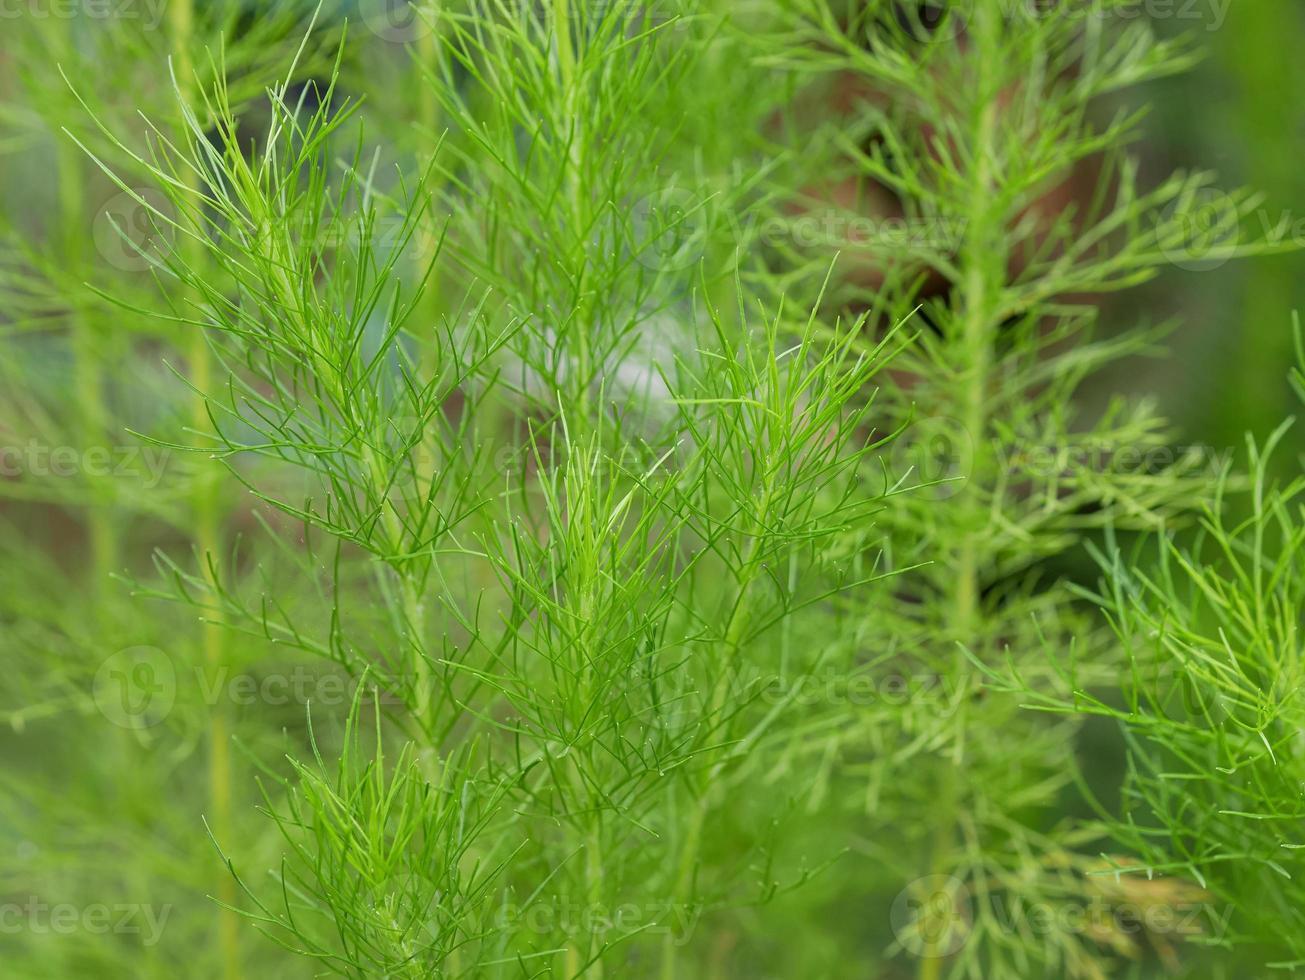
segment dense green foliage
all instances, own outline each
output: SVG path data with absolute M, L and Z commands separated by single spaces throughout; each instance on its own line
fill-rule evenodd
M 16 791 L 0 794 L 0 825 L 19 845 L 0 861 L 6 976 L 692 977 L 1232 977 L 1305 962 L 1295 867 L 1305 523 L 1291 424 L 1249 439 L 1244 457 L 1184 442 L 1147 399 L 1093 397 L 1089 382 L 1158 347 L 1162 329 L 1099 321 L 1108 297 L 1159 277 L 1293 245 L 1262 227 L 1261 200 L 1196 171 L 1154 178 L 1137 158 L 1139 86 L 1189 70 L 1199 55 L 1191 36 L 1161 36 L 1130 0 L 1048 3 L 972 0 L 939 9 L 877 0 L 460 0 L 398 11 L 381 4 L 260 15 L 172 0 L 151 25 L 125 17 L 18 20 L 0 115 L 12 129 L 8 158 L 45 152 L 57 166 L 58 201 L 37 220 L 15 201 L 3 211 L 0 538 L 4 544 L 5 755 Z

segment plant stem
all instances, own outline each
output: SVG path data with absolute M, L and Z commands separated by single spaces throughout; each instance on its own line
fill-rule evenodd
M 422 330 L 419 339 L 421 346 L 419 362 L 423 367 L 425 377 L 434 377 L 440 366 L 440 350 L 436 339 L 435 324 L 439 316 L 442 293 L 439 270 L 435 263 L 440 245 L 436 216 L 436 205 L 442 196 L 443 187 L 441 182 L 426 191 L 427 212 L 417 237 L 416 271 L 419 276 L 430 270 L 421 300 Z M 426 129 L 433 134 L 437 148 L 441 138 L 442 113 L 433 83 L 418 86 L 418 111 L 423 133 Z M 437 29 L 433 28 L 430 32 L 422 35 L 417 42 L 420 59 L 433 73 L 436 61 L 442 57 L 441 40 Z M 428 480 L 434 475 L 434 463 L 424 467 L 419 475 Z
M 762 555 L 759 542 L 768 525 L 774 496 L 774 466 L 766 459 L 767 475 L 733 606 L 727 625 L 724 642 L 727 659 L 725 670 L 727 676 L 734 668 L 750 618 L 753 583 L 759 575 Z M 702 830 L 709 805 L 709 791 L 720 768 L 719 764 L 710 770 L 707 778 L 697 790 L 676 876 L 673 895 L 677 903 L 687 904 L 690 897 L 689 886 L 700 851 Z M 673 980 L 676 975 L 676 948 L 673 934 L 667 933 L 663 942 L 661 970 L 662 980 Z M 716 680 L 706 718 L 710 722 L 723 710 L 729 686 L 723 677 Z
M 570 223 L 577 236 L 586 225 L 582 178 L 583 115 L 579 108 L 576 74 L 576 54 L 573 44 L 573 23 L 570 0 L 553 0 L 553 31 L 556 41 L 559 78 L 563 102 L 562 118 L 568 120 L 572 127 L 567 134 L 568 170 L 565 180 Z M 574 338 L 576 353 L 574 398 L 577 410 L 571 429 L 574 436 L 590 432 L 593 424 L 589 385 L 593 369 L 590 336 L 593 327 L 587 298 L 588 262 L 583 240 L 576 237 L 580 265 L 576 286 L 576 301 L 570 335 Z M 595 808 L 584 840 L 586 896 L 591 908 L 601 904 L 603 879 L 601 829 L 601 812 Z M 583 972 L 584 976 L 597 980 L 604 976 L 601 956 L 595 957 L 596 937 L 590 936 L 587 955 L 594 960 Z M 576 976 L 577 951 L 573 945 L 567 948 L 568 973 Z M 584 792 L 584 782 L 578 780 L 577 797 Z M 589 644 L 582 642 L 579 649 L 587 649 Z M 582 621 L 589 622 L 588 617 L 582 613 Z
M 98 346 L 101 340 L 77 297 L 69 296 L 69 320 L 74 356 L 74 377 L 78 414 L 78 436 L 84 451 L 96 446 L 106 437 L 105 380 L 101 366 L 103 362 Z M 84 227 L 86 174 L 83 165 L 84 156 L 75 144 L 61 143 L 57 156 L 61 229 L 63 238 L 59 245 L 67 268 L 82 270 L 86 235 Z M 97 594 L 104 588 L 115 568 L 117 557 L 117 539 L 110 512 L 111 495 L 103 478 L 90 479 L 91 501 L 85 518 L 90 554 L 91 581 Z M 77 19 L 65 21 L 64 43 L 71 63 Z
M 987 470 L 983 457 L 989 421 L 987 404 L 995 310 L 1006 267 L 1001 214 L 994 209 L 998 95 L 985 71 L 990 59 L 999 56 L 999 30 L 991 9 L 982 5 L 975 11 L 972 61 L 977 73 L 968 228 L 962 262 L 965 273 L 959 300 L 961 313 L 960 364 L 962 377 L 961 410 L 964 430 L 974 448 L 970 481 L 982 480 Z M 950 598 L 951 620 L 949 635 L 956 643 L 973 644 L 978 624 L 981 542 L 987 508 L 976 484 L 964 489 L 958 501 L 960 542 Z M 936 817 L 938 822 L 931 846 L 930 875 L 946 875 L 952 867 L 960 759 L 944 760 Z M 940 980 L 946 953 L 926 946 L 922 953 L 917 974 L 920 980 Z M 966 662 L 957 654 L 958 668 L 964 671 Z
M 587 908 L 597 909 L 602 907 L 602 884 L 604 879 L 601 810 L 593 805 L 583 841 L 585 855 L 584 878 Z M 565 956 L 567 978 L 585 977 L 589 980 L 602 980 L 604 973 L 603 962 L 597 951 L 598 938 L 591 934 L 586 949 L 582 952 L 578 942 L 568 943 Z M 577 800 L 586 795 L 584 777 L 573 754 L 570 769 L 575 777 L 573 791 Z M 586 961 L 592 960 L 587 967 L 581 969 L 582 955 Z
M 372 490 L 380 503 L 380 520 L 385 533 L 386 566 L 392 570 L 398 582 L 400 627 L 411 643 L 410 662 L 414 700 L 412 711 L 421 730 L 429 736 L 434 730 L 431 702 L 433 682 L 426 656 L 425 633 L 424 577 L 414 570 L 414 563 L 423 559 L 397 558 L 408 551 L 404 521 L 392 498 L 393 488 L 382 463 L 365 434 L 361 441 L 360 453 Z M 305 335 L 313 333 L 286 271 L 294 267 L 293 250 L 288 244 L 269 239 L 269 246 L 276 258 L 274 284 L 277 300 L 282 310 L 302 320 Z M 333 387 L 338 404 L 345 407 L 351 403 L 338 370 L 320 354 L 313 353 L 313 374 L 322 383 Z M 355 413 L 350 420 L 359 433 L 363 434 L 364 420 Z M 423 766 L 429 762 L 433 746 L 422 746 Z M 434 782 L 435 772 L 427 765 L 427 774 Z M 433 469 L 424 467 L 420 475 L 433 473 Z
M 601 811 L 595 808 L 586 844 L 586 864 L 587 900 L 591 909 L 601 906 L 602 893 L 603 869 L 601 827 Z M 598 957 L 587 972 L 593 980 L 602 980 L 604 973 L 602 960 Z M 596 937 L 591 937 L 591 956 L 597 941 Z
M 229 720 L 225 703 L 220 700 L 212 706 L 208 716 L 209 772 L 208 791 L 214 837 L 225 845 L 234 840 L 231 759 Z M 214 589 L 221 555 L 221 512 L 216 483 L 210 473 L 198 474 L 191 498 L 196 549 L 203 564 L 202 573 Z M 226 867 L 221 868 L 216 885 L 216 897 L 222 907 L 218 910 L 218 937 L 224 980 L 239 980 L 241 973 L 238 915 L 233 910 L 237 901 L 236 882 Z M 189 103 L 194 71 L 190 50 L 194 34 L 194 0 L 177 0 L 169 6 L 172 56 L 178 85 L 185 101 Z M 191 382 L 197 392 L 192 402 L 192 427 L 199 433 L 209 428 L 209 421 L 204 393 L 210 390 L 212 378 L 211 354 L 203 330 L 194 331 L 189 350 Z M 200 626 L 204 666 L 210 677 L 216 676 L 226 664 L 225 634 L 219 623 L 205 619 Z M 188 180 L 192 193 L 198 194 L 197 177 L 188 170 L 182 178 Z M 178 239 L 177 248 L 186 248 L 184 237 Z
M 576 81 L 576 56 L 572 37 L 573 23 L 569 0 L 553 0 L 554 32 L 556 38 L 560 82 L 563 98 L 563 118 L 572 125 L 568 133 L 568 168 L 566 183 L 570 219 L 581 264 L 576 283 L 576 300 L 571 331 L 576 347 L 576 389 L 574 396 L 579 415 L 588 422 L 591 410 L 589 387 L 593 371 L 592 352 L 589 333 L 593 326 L 591 322 L 591 305 L 586 296 L 588 288 L 588 259 L 582 232 L 588 225 L 583 204 L 583 111 L 580 105 Z
M 434 210 L 439 188 L 430 188 L 427 193 L 428 209 L 424 226 L 418 237 L 417 273 L 422 276 L 431 268 L 420 306 L 426 317 L 419 341 L 422 345 L 419 362 L 424 368 L 422 384 L 435 377 L 440 367 L 440 351 L 436 337 L 435 324 L 440 311 L 439 271 L 434 265 L 439 250 L 439 238 L 436 231 Z M 414 660 L 418 721 L 428 734 L 434 732 L 435 719 L 432 715 L 431 702 L 433 679 L 424 655 L 425 608 L 420 585 L 410 574 L 405 574 L 403 604 L 405 617 L 414 633 L 416 652 Z M 419 90 L 419 110 L 422 123 L 438 136 L 441 120 L 439 102 L 431 85 L 420 85 Z M 431 67 L 441 52 L 439 34 L 434 30 L 419 37 L 418 48 L 421 58 Z M 433 457 L 421 451 L 418 455 L 417 479 L 423 492 L 435 477 L 436 467 Z M 438 746 L 426 746 L 427 750 L 437 750 Z M 402 540 L 396 540 L 396 547 L 402 547 Z M 390 532 L 400 534 L 401 527 Z

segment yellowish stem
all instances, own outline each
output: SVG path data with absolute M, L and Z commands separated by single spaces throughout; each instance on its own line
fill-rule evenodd
M 233 840 L 232 774 L 229 719 L 226 705 L 220 701 L 210 711 L 208 720 L 209 770 L 208 791 L 212 833 L 219 842 L 228 846 Z M 223 551 L 220 503 L 212 473 L 199 474 L 192 496 L 195 546 L 203 564 L 202 573 L 213 587 Z M 221 906 L 218 912 L 218 941 L 224 980 L 241 980 L 239 918 L 233 910 L 237 902 L 236 883 L 226 868 L 221 868 L 216 884 L 216 897 Z M 177 0 L 168 7 L 172 34 L 171 47 L 175 72 L 182 97 L 188 99 L 194 76 L 191 48 L 194 35 L 194 0 Z M 211 390 L 212 358 L 204 334 L 198 330 L 192 338 L 189 353 L 191 381 L 198 393 L 192 404 L 192 427 L 199 433 L 210 428 L 204 393 Z M 217 676 L 226 661 L 225 636 L 219 624 L 206 620 L 200 626 L 204 669 L 210 678 Z
M 976 451 L 971 463 L 973 476 L 981 478 L 986 469 L 982 455 L 986 444 L 993 321 L 997 290 L 1004 279 L 1006 260 L 1000 244 L 993 241 L 1002 229 L 993 229 L 992 205 L 998 113 L 997 94 L 981 84 L 974 147 L 974 172 L 971 184 L 969 226 L 971 237 L 966 249 L 967 270 L 960 294 L 962 329 L 960 357 L 964 376 L 961 411 L 965 429 Z M 952 611 L 951 636 L 956 642 L 973 645 L 978 626 L 981 541 L 986 507 L 976 487 L 969 487 L 957 504 L 961 512 L 960 543 L 951 601 Z M 943 775 L 938 800 L 938 823 L 931 850 L 930 874 L 947 875 L 952 867 L 959 760 L 953 760 Z M 992 48 L 998 29 L 990 11 L 980 11 L 975 20 L 976 63 L 981 71 L 984 57 L 998 54 Z M 945 952 L 925 946 L 918 966 L 918 980 L 940 980 L 945 962 Z

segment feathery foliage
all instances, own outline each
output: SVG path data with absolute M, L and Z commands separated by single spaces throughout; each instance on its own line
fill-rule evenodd
M 1101 322 L 1110 297 L 1164 273 L 1277 249 L 1255 235 L 1256 195 L 1218 192 L 1209 172 L 1144 177 L 1136 87 L 1187 70 L 1199 55 L 1189 38 L 1162 39 L 1129 1 L 918 4 L 870 0 L 459 0 L 413 7 L 402 23 L 385 4 L 261 15 L 176 1 L 155 30 L 117 20 L 18 29 L 12 155 L 51 145 L 59 166 L 59 227 L 44 233 L 4 219 L 5 441 L 79 448 L 73 479 L 3 478 L 5 547 L 32 559 L 4 575 L 10 749 L 46 739 L 52 758 L 18 773 L 25 794 L 0 798 L 0 824 L 29 845 L 4 872 L 16 893 L 134 902 L 168 918 L 156 931 L 65 943 L 29 928 L 6 955 L 12 975 L 455 977 L 1136 977 L 1302 963 L 1292 869 L 1294 696 L 1301 607 L 1301 484 L 1269 485 L 1267 463 L 1292 430 L 1252 442 L 1245 478 L 1207 447 L 1186 449 L 1148 401 L 1090 398 L 1090 380 L 1129 356 L 1157 355 L 1162 329 Z M 1088 717 L 1117 719 L 1129 754 L 1121 817 L 1095 798 L 1110 779 L 1079 765 Z M 65 570 L 23 515 L 68 516 L 85 539 L 84 617 L 68 617 Z M 93 83 L 107 65 L 150 77 L 130 99 Z M 89 465 L 94 448 L 138 453 L 132 481 Z M 1098 593 L 1074 583 L 1076 551 L 1096 553 L 1109 579 Z M 70 360 L 75 399 L 36 372 L 49 349 Z M 1132 532 L 1161 533 L 1158 559 L 1112 547 Z M 1226 506 L 1248 490 L 1248 516 Z

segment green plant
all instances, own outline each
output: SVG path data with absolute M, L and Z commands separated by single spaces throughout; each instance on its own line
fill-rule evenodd
M 16 673 L 2 712 L 14 735 L 14 758 L 28 758 L 33 744 L 44 747 L 3 809 L 6 833 L 21 843 L 6 878 L 29 889 L 25 910 L 102 911 L 113 921 L 70 938 L 47 920 L 6 950 L 7 973 L 167 976 L 194 964 L 232 978 L 240 973 L 234 917 L 215 908 L 208 895 L 235 896 L 229 874 L 208 866 L 208 851 L 182 813 L 203 811 L 227 823 L 231 794 L 224 711 L 173 715 L 172 745 L 139 716 L 122 713 L 116 674 L 129 668 L 132 650 L 167 648 L 171 656 L 157 662 L 174 678 L 221 650 L 217 632 L 158 614 L 146 620 L 112 576 L 155 544 L 194 534 L 202 551 L 218 553 L 222 490 L 211 486 L 212 468 L 190 465 L 165 450 L 145 450 L 123 430 L 133 424 L 180 435 L 189 421 L 185 395 L 159 359 L 160 348 L 200 373 L 203 350 L 159 320 L 123 316 L 97 290 L 149 306 L 156 295 L 147 270 L 170 240 L 150 238 L 131 197 L 96 179 L 97 167 L 63 130 L 83 125 L 86 104 L 134 145 L 146 137 L 132 121 L 144 110 L 166 129 L 174 124 L 172 92 L 150 83 L 169 56 L 188 64 L 192 50 L 236 34 L 242 13 L 236 4 L 119 5 L 109 12 L 31 7 L 5 13 L 5 66 L 13 83 L 3 104 L 13 198 L 35 183 L 25 166 L 47 164 L 57 175 L 54 195 L 35 209 L 55 216 L 48 230 L 14 199 L 0 213 L 0 292 L 5 297 L 3 403 L 5 464 L 0 494 L 6 505 L 0 530 L 7 555 L 17 556 L 4 593 L 5 655 Z M 237 98 L 246 103 L 265 86 L 258 76 L 286 59 L 301 42 L 306 19 L 285 8 L 268 10 L 226 47 L 225 65 Z M 95 79 L 107 71 L 112 82 L 73 90 L 65 79 Z M 110 158 L 120 174 L 140 182 L 128 156 Z M 223 921 L 223 940 L 210 947 L 205 939 L 215 918 Z M 209 775 L 198 784 L 178 777 L 178 768 Z M 142 917 L 158 925 L 159 936 L 143 934 Z M 65 598 L 80 595 L 81 608 L 70 611 Z
M 1261 443 L 1248 436 L 1249 486 L 1236 486 L 1232 472 L 1224 472 L 1195 532 L 1160 536 L 1152 562 L 1138 549 L 1127 558 L 1119 546 L 1095 552 L 1106 578 L 1100 591 L 1087 596 L 1103 609 L 1128 657 L 1118 690 L 1093 690 L 1082 683 L 1073 662 L 1060 667 L 1063 690 L 1037 695 L 1034 705 L 1044 710 L 1098 715 L 1116 720 L 1126 736 L 1128 761 L 1119 814 L 1096 805 L 1137 862 L 1115 861 L 1114 875 L 1181 875 L 1195 881 L 1234 914 L 1235 932 L 1222 938 L 1246 969 L 1295 970 L 1302 962 L 1293 823 L 1299 815 L 1294 792 L 1300 704 L 1299 659 L 1302 611 L 1305 607 L 1301 477 L 1275 485 L 1270 464 L 1292 427 L 1287 421 Z M 1292 380 L 1305 399 L 1298 367 Z
M 179 911 L 165 943 L 47 945 L 30 929 L 13 954 L 15 975 L 174 975 L 196 950 L 212 975 L 391 977 L 1098 977 L 1204 971 L 1209 948 L 1232 945 L 1218 902 L 1236 902 L 1263 945 L 1296 923 L 1278 829 L 1296 813 L 1286 792 L 1299 586 L 1298 488 L 1266 490 L 1263 452 L 1252 451 L 1252 523 L 1221 524 L 1220 500 L 1238 484 L 1207 446 L 1183 450 L 1151 404 L 1119 397 L 1093 407 L 1084 383 L 1129 356 L 1158 354 L 1159 330 L 1098 324 L 1102 299 L 1162 273 L 1276 249 L 1253 236 L 1258 197 L 1216 194 L 1206 172 L 1147 182 L 1133 150 L 1142 119 L 1123 93 L 1195 62 L 1189 39 L 1161 40 L 1126 0 L 1030 4 L 671 0 L 450 0 L 398 28 L 371 6 L 348 28 L 333 9 L 248 23 L 233 7 L 170 6 L 166 32 L 103 28 L 111 53 L 86 54 L 84 25 L 65 34 L 53 68 L 44 34 L 23 35 L 24 70 L 55 85 L 29 97 L 63 131 L 61 231 L 44 254 L 15 222 L 1 282 L 10 337 L 50 334 L 75 352 L 79 399 L 60 405 L 22 359 L 4 366 L 12 415 L 47 441 L 129 440 L 169 463 L 156 485 L 6 480 L 0 490 L 78 519 L 94 566 L 84 623 L 52 600 L 67 575 L 16 521 L 5 546 L 37 553 L 0 611 L 43 600 L 12 642 L 20 682 L 4 713 L 17 748 L 54 731 L 59 774 L 100 745 L 106 718 L 123 730 L 63 801 L 35 771 L 21 773 L 38 806 L 5 800 L 0 822 L 36 842 L 47 810 L 67 836 L 107 837 L 140 862 L 63 874 L 42 854 L 4 871 L 31 892 L 140 893 Z M 1085 714 L 1121 719 L 1134 762 L 1125 796 L 1146 818 L 1116 823 L 1080 811 L 1110 778 L 1078 766 Z M 1201 540 L 1150 568 L 1098 543 L 1184 525 L 1214 486 Z M 81 187 L 94 180 L 119 201 L 107 269 L 80 246 Z M 88 82 L 95 60 L 171 68 L 130 107 Z M 106 351 L 151 368 L 152 413 L 137 412 Z M 1070 556 L 1088 544 L 1116 584 L 1092 594 Z M 1237 634 L 1246 652 L 1230 674 L 1214 641 Z M 1124 708 L 1101 693 L 1129 669 Z M 106 796 L 124 801 L 121 820 L 96 813 Z M 158 820 L 175 854 L 145 837 Z
M 813 170 L 833 174 L 810 192 L 811 207 L 840 208 L 845 228 L 877 188 L 888 188 L 903 220 L 926 233 L 882 254 L 870 289 L 850 283 L 850 296 L 891 321 L 913 310 L 921 328 L 895 365 L 899 383 L 886 395 L 895 420 L 916 419 L 904 437 L 905 459 L 940 482 L 933 491 L 908 495 L 884 517 L 896 560 L 927 565 L 887 584 L 885 593 L 865 608 L 867 648 L 893 652 L 866 665 L 878 675 L 927 678 L 935 694 L 870 712 L 812 752 L 842 752 L 863 788 L 838 793 L 864 804 L 865 855 L 884 869 L 869 900 L 848 886 L 846 901 L 883 908 L 902 887 L 894 938 L 918 962 L 918 976 L 1102 976 L 1119 957 L 1140 956 L 1143 940 L 1167 945 L 1168 938 L 1137 934 L 1106 914 L 1086 929 L 1078 911 L 1101 897 L 1093 826 L 1062 816 L 1073 770 L 1075 718 L 1024 713 L 1019 696 L 983 684 L 984 671 L 1007 665 L 1032 688 L 1057 684 L 1059 665 L 1043 652 L 1074 650 L 1084 686 L 1107 681 L 1121 666 L 1115 645 L 1080 607 L 1050 563 L 1100 528 L 1149 529 L 1178 518 L 1212 478 L 1209 453 L 1172 449 L 1173 436 L 1151 407 L 1115 399 L 1086 419 L 1073 398 L 1085 379 L 1118 358 L 1151 351 L 1156 331 L 1113 329 L 1094 340 L 1100 297 L 1144 282 L 1171 265 L 1190 266 L 1260 249 L 1246 227 L 1258 201 L 1249 194 L 1220 195 L 1208 205 L 1210 174 L 1180 174 L 1147 189 L 1129 152 L 1142 115 L 1119 104 L 1118 93 L 1140 82 L 1184 70 L 1194 58 L 1186 38 L 1161 42 L 1147 23 L 1127 18 L 1129 4 L 956 5 L 926 32 L 892 4 L 841 4 L 785 2 L 767 61 L 834 78 L 860 100 L 827 138 L 835 158 L 819 157 Z M 1011 909 L 1047 912 L 1045 925 L 1012 920 Z M 1133 900 L 1149 901 L 1145 886 L 1134 884 Z M 1066 191 L 1087 181 L 1092 190 L 1076 196 Z M 887 832 L 879 813 L 897 815 Z
M 779 706 L 756 707 L 756 690 L 823 604 L 877 577 L 871 559 L 847 554 L 841 537 L 874 515 L 888 492 L 860 471 L 880 439 L 867 421 L 873 405 L 871 382 L 892 340 L 857 354 L 861 325 L 759 317 L 741 294 L 737 320 L 699 303 L 683 326 L 688 348 L 657 367 L 658 391 L 611 391 L 643 309 L 679 270 L 631 273 L 653 242 L 611 205 L 650 186 L 651 174 L 611 171 L 612 184 L 542 183 L 570 202 L 559 218 L 537 199 L 525 202 L 515 230 L 555 236 L 548 261 L 515 306 L 505 258 L 489 254 L 480 267 L 470 225 L 461 252 L 468 266 L 499 270 L 502 299 L 467 301 L 432 322 L 423 296 L 432 270 L 417 267 L 406 290 L 400 268 L 416 252 L 429 198 L 431 173 L 388 193 L 366 166 L 360 135 L 348 135 L 356 107 L 334 97 L 335 76 L 306 109 L 308 88 L 292 102 L 288 82 L 271 91 L 267 136 L 251 155 L 238 136 L 239 126 L 219 70 L 178 140 L 157 140 L 149 160 L 103 131 L 118 152 L 153 174 L 167 206 L 134 194 L 163 233 L 195 247 L 170 251 L 160 263 L 176 283 L 173 322 L 210 332 L 216 361 L 229 370 L 229 382 L 205 394 L 215 438 L 211 448 L 256 497 L 301 525 L 310 545 L 304 574 L 320 578 L 318 548 L 330 548 L 329 573 L 321 586 L 325 607 L 302 617 L 272 606 L 267 590 L 251 599 L 217 564 L 196 571 L 162 558 L 178 597 L 202 608 L 204 618 L 327 657 L 392 700 L 381 738 L 408 738 L 388 784 L 380 756 L 367 769 L 343 764 L 334 783 L 301 766 L 287 787 L 291 811 L 277 818 L 295 860 L 279 875 L 278 902 L 257 897 L 262 927 L 343 975 L 483 975 L 539 961 L 539 968 L 601 976 L 605 960 L 655 954 L 671 976 L 681 955 L 680 918 L 766 896 L 780 883 L 735 880 L 748 853 L 765 849 L 764 826 L 717 870 L 703 846 L 711 818 L 743 763 L 760 764 L 771 739 L 784 737 Z M 665 74 L 677 57 L 625 5 L 583 13 L 577 33 L 591 42 L 564 70 L 557 90 L 519 88 L 565 119 L 579 91 L 602 93 L 617 64 Z M 529 150 L 484 151 L 509 174 L 527 161 L 576 167 L 582 142 L 629 152 L 613 134 L 628 133 L 632 143 L 657 135 L 656 122 L 625 111 L 635 89 L 613 92 L 611 127 L 593 138 L 544 131 Z M 541 23 L 480 9 L 474 25 L 520 55 L 540 29 L 571 30 L 564 5 Z M 580 903 L 589 916 L 634 907 L 636 924 L 577 930 L 574 921 L 537 929 L 529 913 L 541 903 Z M 474 67 L 489 45 L 449 29 L 453 56 Z M 481 898 L 521 911 L 506 922 L 485 919 Z M 447 193 L 460 193 L 456 168 L 443 173 Z M 353 145 L 352 157 L 332 168 L 336 147 Z M 575 227 L 602 228 L 607 239 L 576 236 Z M 264 529 L 292 555 L 294 548 L 271 523 Z M 397 220 L 398 234 L 383 242 L 377 232 Z

